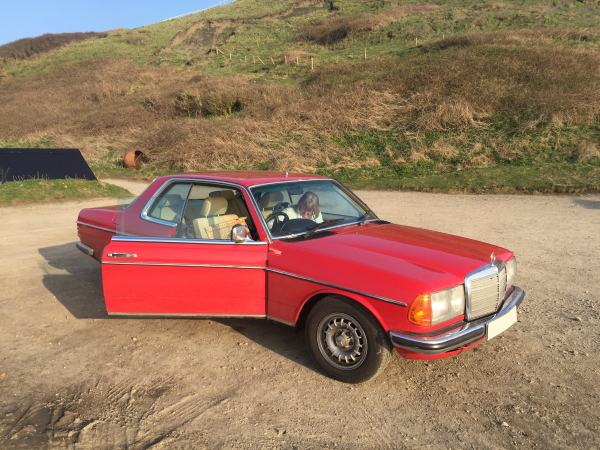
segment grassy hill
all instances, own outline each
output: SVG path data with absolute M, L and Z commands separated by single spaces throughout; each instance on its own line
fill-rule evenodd
M 131 147 L 145 151 L 151 162 L 145 173 L 222 168 L 277 168 L 267 145 L 288 169 L 332 175 L 354 186 L 454 191 L 537 192 L 568 192 L 600 189 L 600 10 L 599 2 L 534 1 L 484 2 L 469 1 L 395 2 L 344 0 L 330 2 L 237 0 L 233 3 L 197 14 L 132 30 L 119 30 L 104 38 L 81 41 L 29 59 L 5 62 L 0 71 L 0 145 L 78 147 L 99 172 L 118 172 L 117 161 Z

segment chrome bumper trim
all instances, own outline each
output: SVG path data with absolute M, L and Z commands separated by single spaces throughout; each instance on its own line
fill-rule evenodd
M 94 254 L 94 250 L 90 247 L 86 245 L 81 242 L 77 242 L 75 247 L 85 254 L 89 256 L 93 256 Z
M 486 336 L 487 327 L 490 322 L 503 316 L 513 309 L 518 307 L 522 302 L 525 296 L 525 291 L 515 286 L 512 291 L 508 294 L 504 301 L 502 309 L 493 315 L 482 318 L 473 322 L 463 322 L 456 327 L 451 331 L 432 336 L 431 333 L 422 334 L 393 331 L 389 331 L 389 336 L 394 346 L 400 348 L 406 349 L 420 354 L 433 355 L 449 352 L 468 345 Z

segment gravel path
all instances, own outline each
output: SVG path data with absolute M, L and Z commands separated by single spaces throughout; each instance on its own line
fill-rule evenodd
M 303 336 L 278 323 L 259 320 L 114 319 L 105 315 L 99 264 L 75 249 L 76 235 L 75 222 L 79 209 L 115 202 L 106 200 L 0 208 L 0 376 L 0 441 L 0 448 L 84 449 L 235 448 L 328 449 L 435 448 L 596 448 L 600 446 L 600 334 L 600 196 L 475 196 L 371 191 L 358 193 L 383 220 L 442 231 L 494 243 L 515 251 L 519 260 L 518 284 L 528 291 L 516 325 L 502 335 L 458 357 L 434 361 L 406 361 L 396 355 L 382 376 L 367 384 L 350 387 L 319 374 L 305 347 Z M 140 184 L 124 186 L 139 193 Z

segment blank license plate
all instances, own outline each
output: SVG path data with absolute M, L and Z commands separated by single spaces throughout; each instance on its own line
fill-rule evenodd
M 488 340 L 500 334 L 517 322 L 517 308 L 512 308 L 508 313 L 503 316 L 499 318 L 494 320 L 487 325 L 487 338 Z

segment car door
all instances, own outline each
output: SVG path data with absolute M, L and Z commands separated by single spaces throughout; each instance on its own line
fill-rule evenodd
M 108 314 L 210 316 L 247 316 L 264 317 L 266 313 L 266 271 L 267 243 L 262 229 L 256 229 L 257 218 L 254 211 L 247 208 L 249 198 L 243 188 L 209 182 L 176 179 L 166 183 L 148 203 L 141 215 L 144 220 L 170 227 L 174 233 L 156 232 L 161 236 L 115 236 L 103 252 L 102 261 L 103 288 Z M 246 224 L 253 239 L 242 243 L 235 243 L 228 238 L 232 223 Z

